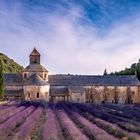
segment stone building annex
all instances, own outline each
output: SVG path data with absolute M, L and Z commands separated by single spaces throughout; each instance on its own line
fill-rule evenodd
M 140 103 L 140 83 L 136 76 L 96 76 L 88 75 L 90 76 L 80 75 L 48 75 L 48 70 L 43 67 L 40 63 L 40 55 L 38 51 L 34 48 L 29 57 L 30 59 L 30 64 L 20 73 L 10 73 L 4 74 L 5 94 L 5 98 L 10 99 L 36 100 L 44 99 L 48 101 L 52 101 L 55 102 L 59 101 L 82 102 L 95 102 L 99 103 L 101 102 L 124 103 Z

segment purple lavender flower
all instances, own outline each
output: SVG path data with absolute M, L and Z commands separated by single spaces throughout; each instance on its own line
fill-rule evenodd
M 0 139 L 6 139 L 6 138 L 11 131 L 12 133 L 13 128 L 14 129 L 22 123 L 34 109 L 33 105 L 32 107 L 30 107 L 18 113 L 12 117 L 10 118 L 5 122 L 0 125 Z
M 42 131 L 42 135 L 41 133 L 42 140 L 59 140 L 59 134 L 56 122 L 56 115 L 55 115 L 53 110 L 49 108 L 48 107 L 46 114 L 46 120 L 43 126 Z
M 20 139 L 24 140 L 31 139 L 35 129 L 37 122 L 39 119 L 43 111 L 43 109 L 39 107 L 26 119 L 26 120 L 21 126 L 19 129 L 19 131 L 15 134 L 14 139 L 15 140 L 20 140 Z
M 15 114 L 25 109 L 25 107 L 24 106 L 18 107 L 15 106 L 11 107 L 8 109 L 5 110 L 7 111 L 0 113 L 0 124 L 4 121 L 6 120 Z
M 58 115 L 59 119 L 59 120 L 61 124 L 62 129 L 66 137 L 66 139 L 77 140 L 88 140 L 88 138 L 83 134 L 82 133 L 76 126 L 68 116 L 63 110 L 57 110 Z
M 83 128 L 85 133 L 90 137 L 92 138 L 93 137 L 98 140 L 106 140 L 110 139 L 112 140 L 116 140 L 118 139 L 109 134 L 105 131 L 98 127 L 94 124 L 89 121 L 78 113 L 69 108 L 64 105 L 63 106 L 64 108 L 69 115 L 73 119 L 76 124 Z

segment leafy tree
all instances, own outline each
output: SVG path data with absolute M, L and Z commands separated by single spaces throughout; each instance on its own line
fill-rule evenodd
M 23 67 L 15 62 L 15 61 L 11 59 L 7 56 L 4 54 L 0 53 L 0 59 L 3 63 L 3 71 L 4 73 L 8 73 L 13 72 L 11 73 L 21 72 L 23 69 Z
M 110 75 L 136 75 L 139 80 L 140 80 L 140 61 L 139 59 L 138 63 L 136 63 L 132 64 L 130 68 L 125 68 L 125 69 L 118 72 L 111 72 Z
M 106 76 L 107 74 L 107 70 L 105 68 L 104 73 L 103 75 Z
M 0 100 L 2 100 L 4 96 L 4 84 L 3 71 L 3 64 L 1 60 L 0 61 Z

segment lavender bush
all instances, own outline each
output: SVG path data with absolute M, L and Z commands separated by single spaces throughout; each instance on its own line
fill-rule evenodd
M 0 117 L 0 124 L 4 122 L 4 121 L 8 119 L 17 113 L 25 109 L 25 107 L 23 106 L 19 107 L 12 107 L 6 111 L 6 112 L 1 114 Z
M 42 128 L 41 139 L 44 140 L 59 140 L 59 132 L 58 132 L 56 116 L 54 113 L 54 112 L 50 106 L 47 110 L 46 115 L 46 119 L 45 117 L 46 120 Z
M 76 108 L 74 105 L 68 104 L 67 105 L 72 108 L 72 110 L 76 111 L 77 112 L 87 119 L 95 124 L 102 129 L 103 129 L 112 135 L 113 135 L 118 138 L 124 138 L 128 137 L 126 138 L 133 140 L 131 139 L 136 139 L 140 136 L 138 134 L 134 133 L 127 133 L 129 132 L 119 127 L 115 124 L 113 124 L 104 120 L 97 118 L 90 114 L 86 112 L 83 112 L 79 109 L 81 108 Z
M 105 131 L 101 129 L 94 124 L 89 121 L 78 113 L 74 111 L 72 110 L 74 109 L 68 108 L 64 105 L 63 106 L 65 110 L 77 125 L 80 125 L 86 134 L 88 135 L 90 139 L 102 140 L 106 140 L 110 139 L 112 140 L 116 140 L 118 139 L 109 134 Z
M 11 106 L 5 105 L 0 105 L 0 112 L 1 112 L 6 109 L 10 107 Z
M 106 112 L 100 111 L 99 109 L 93 108 L 91 106 L 83 104 L 77 105 L 79 104 L 75 104 L 76 106 L 80 108 L 84 111 L 89 113 L 95 116 L 96 117 L 97 117 L 110 122 L 112 123 L 116 123 L 118 125 L 122 128 L 127 130 L 131 132 L 135 132 L 139 134 L 140 134 L 140 128 L 139 124 L 131 120 L 130 120 L 120 117 L 110 114 Z
M 101 110 L 109 113 L 115 115 L 125 118 L 131 119 L 133 120 L 140 121 L 140 112 L 139 112 L 140 110 L 135 107 L 132 105 L 124 105 L 126 106 L 118 105 L 107 104 L 103 105 L 92 105 L 92 107 L 95 107 L 100 109 Z
M 13 139 L 14 140 L 18 140 L 22 139 L 23 140 L 32 139 L 33 136 L 32 136 L 34 132 L 37 122 L 42 114 L 43 113 L 43 109 L 40 107 L 38 107 L 26 120 L 21 126 L 19 129 L 19 130 L 15 135 Z
M 17 108 L 17 106 L 8 106 L 10 107 L 6 106 L 6 108 L 0 110 L 0 116 L 4 114 L 8 114 L 11 110 L 13 110 Z
M 0 139 L 6 139 L 6 138 L 9 134 L 11 132 L 23 122 L 34 109 L 34 107 L 30 107 L 28 108 L 23 111 L 18 113 L 14 116 L 7 120 L 7 121 L 0 125 Z
M 106 140 L 110 139 L 111 140 L 115 139 L 130 140 L 140 140 L 140 126 L 139 119 L 140 112 L 140 105 L 135 104 L 133 105 L 125 105 L 103 104 L 88 104 L 70 103 L 46 104 L 45 102 L 41 102 L 19 102 L 18 104 L 14 102 L 14 104 L 10 102 L 10 104 L 0 105 L 0 140 L 26 140 L 30 139 L 53 140 L 64 140 L 62 139 L 71 140 L 89 140 L 87 139 L 96 140 Z
M 58 118 L 60 122 L 64 135 L 66 139 L 75 140 L 88 140 L 88 138 L 83 134 L 81 132 L 70 119 L 66 113 L 65 114 L 64 110 L 61 109 L 59 105 L 59 108 L 57 105 L 57 110 Z

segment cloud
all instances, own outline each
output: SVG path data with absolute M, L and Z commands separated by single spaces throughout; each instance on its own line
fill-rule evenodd
M 67 4 L 67 9 L 59 3 L 55 6 L 58 8 L 51 12 L 45 7 L 37 8 L 33 9 L 25 7 L 25 4 L 21 3 L 14 4 L 14 10 L 7 7 L 7 4 L 1 2 L 0 11 L 0 28 L 3 30 L 0 30 L 0 50 L 12 58 L 19 63 L 25 66 L 28 64 L 28 55 L 35 45 L 42 55 L 42 64 L 52 73 L 62 73 L 85 74 L 102 74 L 106 67 L 109 72 L 113 71 L 120 70 L 131 65 L 139 59 L 140 54 L 138 50 L 140 49 L 139 42 L 140 31 L 139 27 L 140 17 L 139 13 L 136 14 L 115 22 L 108 27 L 103 28 L 100 26 L 97 27 L 96 22 L 92 21 L 86 15 L 85 8 L 78 4 L 78 5 L 71 3 Z M 105 10 L 107 6 L 105 1 L 101 9 L 101 13 L 106 13 L 108 17 L 108 15 Z M 39 12 L 38 8 L 43 10 Z

